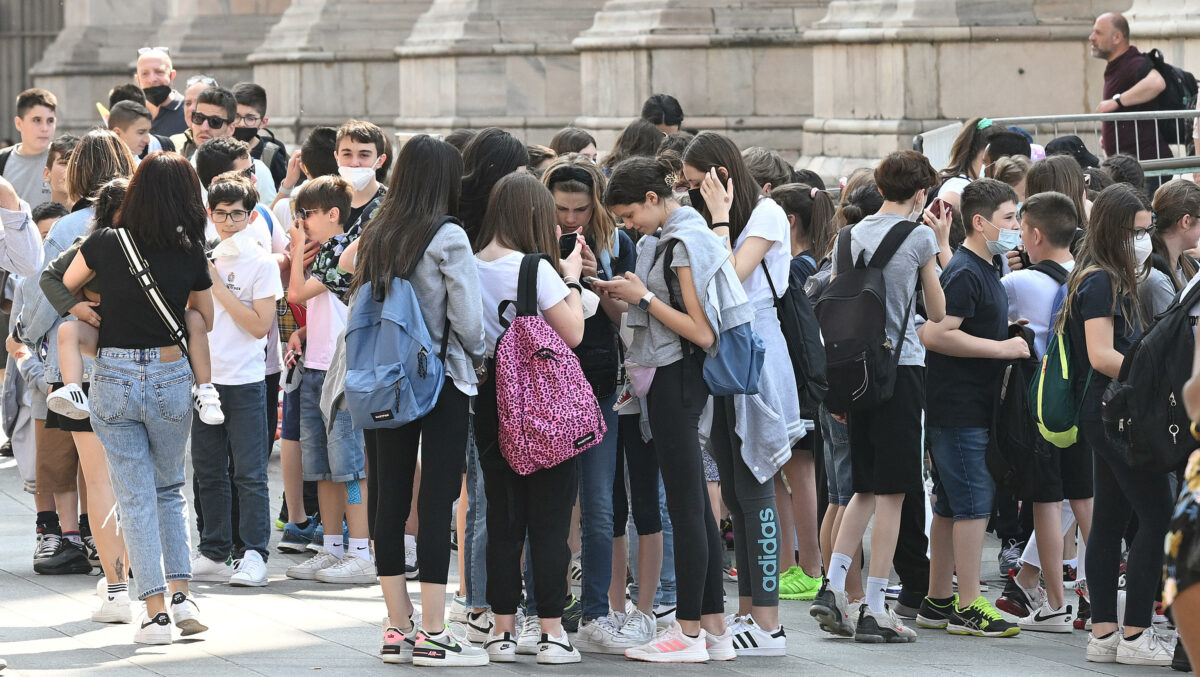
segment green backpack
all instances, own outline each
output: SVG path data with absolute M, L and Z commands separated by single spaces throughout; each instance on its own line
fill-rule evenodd
M 1073 382 L 1076 377 L 1071 361 L 1072 349 L 1069 332 L 1065 326 L 1062 331 L 1055 332 L 1050 338 L 1038 372 L 1030 385 L 1028 400 L 1031 414 L 1043 439 L 1059 448 L 1068 448 L 1076 442 L 1078 437 L 1078 420 L 1084 394 L 1088 388 L 1094 371 L 1089 368 L 1084 384 L 1077 397 Z M 1066 272 L 1059 266 L 1049 267 L 1040 263 L 1032 267 L 1050 276 L 1061 284 L 1052 304 L 1051 323 L 1053 327 L 1060 312 L 1067 293 Z

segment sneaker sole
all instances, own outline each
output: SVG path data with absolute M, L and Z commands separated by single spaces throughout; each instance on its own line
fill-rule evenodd
M 413 658 L 411 654 L 403 655 L 381 655 L 382 662 L 386 664 L 408 664 L 413 663 Z
M 1085 654 L 1086 660 L 1090 662 L 1103 663 L 1117 663 L 1117 657 L 1115 653 L 1109 654 L 1096 654 L 1089 652 Z
M 90 418 L 90 411 L 81 410 L 64 397 L 59 397 L 55 398 L 47 398 L 47 408 L 59 415 L 76 420 L 82 420 Z
M 888 643 L 910 643 L 915 642 L 916 637 L 894 634 L 883 635 L 863 634 L 856 633 L 854 637 L 855 641 L 861 643 L 877 644 Z
M 1021 630 L 1018 626 L 998 633 L 991 633 L 960 627 L 952 627 L 948 624 L 946 629 L 949 634 L 961 636 L 969 636 L 989 638 L 1000 638 L 1018 636 Z
M 444 657 L 437 657 L 418 655 L 415 652 L 410 660 L 414 666 L 434 667 L 475 667 L 487 665 L 489 662 L 489 657 L 485 654 L 481 656 L 464 656 L 457 654 L 448 654 Z
M 584 653 L 606 655 L 624 655 L 627 650 L 645 644 L 645 640 L 637 645 L 621 647 L 601 645 L 594 645 L 586 641 L 576 639 L 574 646 L 579 652 Z
M 196 619 L 185 619 L 176 622 L 175 625 L 181 630 L 181 636 L 189 636 L 201 633 L 207 631 L 209 628 Z
M 810 593 L 780 593 L 779 597 L 784 600 L 803 601 L 810 601 L 814 600 L 816 596 L 816 592 Z
M 704 656 L 684 657 L 677 655 L 682 652 L 673 652 L 669 654 L 631 654 L 627 651 L 625 655 L 627 659 L 644 662 L 659 663 L 702 663 L 710 660 L 710 656 L 706 652 Z
M 289 578 L 297 580 L 316 580 L 315 576 L 315 572 L 294 572 L 289 570 L 284 573 Z
M 536 663 L 544 665 L 556 665 L 577 663 L 581 662 L 581 655 L 555 656 L 548 656 L 539 652 Z
M 373 575 L 361 575 L 350 577 L 341 577 L 334 579 L 327 577 L 321 577 L 319 573 L 312 579 L 322 583 L 333 584 L 372 584 L 377 582 L 377 577 Z
M 33 568 L 36 573 L 42 575 L 71 575 L 90 574 L 94 567 L 89 563 L 82 563 L 60 568 L 39 567 L 36 563 Z
M 91 617 L 92 622 L 111 624 L 126 624 L 132 622 L 132 616 L 128 609 L 124 615 L 118 612 L 113 612 L 102 614 L 98 612 L 93 614 Z
M 1025 605 L 1005 597 L 1000 597 L 995 604 L 996 608 L 1009 614 L 1021 618 L 1029 617 L 1030 611 Z
M 148 645 L 169 645 L 173 642 L 169 633 L 164 637 L 149 637 L 139 638 L 135 636 L 134 640 L 135 644 Z
M 919 615 L 916 618 L 916 625 L 921 628 L 926 629 L 946 629 L 948 625 L 948 619 L 934 620 L 930 620 Z
M 268 579 L 256 580 L 249 580 L 235 579 L 231 578 L 229 584 L 233 587 L 264 587 L 268 585 Z
M 734 657 L 748 656 L 763 657 L 777 657 L 786 655 L 786 646 L 781 647 L 761 647 L 745 649 L 736 648 L 734 652 Z M 709 654 L 711 660 L 732 660 L 732 658 L 717 658 L 710 649 Z
M 193 582 L 203 582 L 226 583 L 230 582 L 230 578 L 233 574 L 232 570 L 229 574 L 225 575 L 211 574 L 193 575 L 190 580 Z
M 1063 634 L 1071 633 L 1074 630 L 1073 623 L 1067 624 L 1041 625 L 1019 625 L 1020 630 L 1031 632 L 1058 633 Z
M 809 612 L 811 617 L 817 620 L 822 630 L 834 635 L 844 637 L 853 637 L 855 633 L 849 625 L 836 616 L 835 612 L 823 606 L 819 607 L 814 605 Z
M 489 653 L 489 659 L 491 663 L 515 663 L 517 659 L 515 654 L 493 654 Z
M 281 541 L 281 542 L 277 544 L 277 551 L 284 553 L 295 554 L 301 554 L 307 552 L 307 543 L 286 543 Z
M 532 647 L 525 647 L 518 645 L 516 649 L 516 655 L 537 655 L 539 651 L 536 645 Z

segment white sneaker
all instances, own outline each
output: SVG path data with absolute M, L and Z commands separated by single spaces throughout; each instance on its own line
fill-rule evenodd
M 576 636 L 575 646 L 582 652 L 604 654 L 623 655 L 625 649 L 643 644 L 648 640 L 632 643 L 624 643 L 619 640 L 619 634 L 621 630 L 621 620 L 617 613 L 611 611 L 605 616 L 596 618 L 580 628 Z
M 176 592 L 171 596 L 170 614 L 174 621 L 176 627 L 180 628 L 182 636 L 188 636 L 204 632 L 210 628 L 201 622 L 198 608 L 193 599 L 181 592 Z
M 134 635 L 134 642 L 139 644 L 162 645 L 169 645 L 172 641 L 171 620 L 167 613 L 161 612 L 152 618 L 148 617 L 147 613 L 143 610 L 139 617 L 139 623 Z
M 229 579 L 230 585 L 237 587 L 262 587 L 267 585 L 268 581 L 267 568 L 260 553 L 255 550 L 247 550 L 243 558 L 235 563 L 234 567 L 236 571 Z
M 500 663 L 510 663 L 516 661 L 517 645 L 517 641 L 513 637 L 511 633 L 505 632 L 498 635 L 490 634 L 485 643 L 484 647 L 487 652 L 491 662 Z
M 466 597 L 461 595 L 454 596 L 448 613 L 446 618 L 448 623 L 455 623 L 468 624 L 468 617 L 472 610 L 466 603 Z M 470 641 L 478 641 L 473 639 Z
M 473 646 L 465 637 L 457 637 L 446 627 L 440 634 L 428 635 L 423 631 L 419 633 L 412 651 L 412 661 L 414 666 L 456 666 L 463 667 L 488 665 L 489 655 L 486 649 Z
M 536 616 L 526 616 L 520 626 L 517 644 L 516 653 L 524 655 L 536 655 L 538 652 L 538 643 L 541 638 L 541 632 L 540 619 Z
M 386 617 L 382 621 L 383 631 L 383 636 L 380 654 L 383 663 L 396 664 L 413 663 L 413 650 L 419 631 L 419 614 L 410 619 L 413 627 L 406 633 L 391 624 L 390 618 Z
M 582 660 L 579 651 L 572 646 L 564 629 L 560 636 L 552 637 L 547 634 L 541 634 L 538 644 L 537 664 L 551 664 L 549 665 L 578 663 Z
M 640 646 L 653 640 L 657 633 L 657 627 L 655 619 L 635 608 L 630 611 L 620 629 L 620 637 L 627 647 Z
M 1147 627 L 1137 639 L 1132 641 L 1121 638 L 1117 648 L 1115 661 L 1121 664 L 1132 665 L 1169 666 L 1173 660 L 1174 646 L 1172 641 L 1158 632 L 1154 627 Z
M 208 425 L 222 425 L 225 421 L 225 417 L 222 411 L 218 392 L 210 382 L 205 384 L 198 384 L 193 387 L 193 403 L 201 421 Z
M 628 649 L 625 653 L 626 657 L 635 660 L 662 663 L 688 663 L 705 662 L 710 658 L 706 645 L 706 633 L 702 630 L 696 639 L 685 635 L 677 622 L 673 622 L 666 630 L 661 632 L 650 642 L 642 646 Z
M 676 606 L 659 605 L 653 608 L 653 612 L 657 626 L 663 628 L 667 627 L 676 620 Z
M 47 396 L 46 404 L 49 409 L 57 414 L 76 420 L 82 420 L 90 418 L 90 409 L 87 396 L 79 385 L 71 383 L 57 389 Z
M 717 661 L 727 661 L 736 659 L 738 655 L 734 642 L 734 626 L 727 624 L 724 633 L 720 635 L 704 632 L 705 644 L 710 659 Z M 738 625 L 739 630 L 748 626 L 742 623 Z
M 121 592 L 113 596 L 104 595 L 97 610 L 92 613 L 91 621 L 101 623 L 130 623 L 132 619 L 128 592 Z
M 341 560 L 335 556 L 324 551 L 320 551 L 315 555 L 304 562 L 290 567 L 286 571 L 286 576 L 290 578 L 302 580 L 314 580 L 319 571 L 329 568 L 338 564 Z
M 192 553 L 191 561 L 192 575 L 191 581 L 202 582 L 215 582 L 228 583 L 234 572 L 231 559 L 221 562 L 211 560 L 198 551 Z
M 568 577 L 571 582 L 572 587 L 582 587 L 583 571 L 581 563 L 581 554 L 576 554 L 570 561 L 568 571 Z
M 468 610 L 466 621 L 462 624 L 467 628 L 466 637 L 469 642 L 487 642 L 494 627 L 494 622 L 493 615 L 490 609 L 477 613 Z
M 1057 610 L 1050 606 L 1048 602 L 1043 601 L 1042 605 L 1026 617 L 1018 619 L 1017 624 L 1022 631 L 1027 631 L 1058 633 L 1069 633 L 1073 631 L 1073 623 L 1072 606 L 1064 604 L 1062 608 Z
M 353 584 L 374 584 L 377 579 L 377 571 L 374 563 L 360 558 L 352 553 L 347 553 L 341 561 L 334 565 L 317 571 L 314 577 L 317 581 L 328 583 Z
M 1089 639 L 1086 651 L 1086 660 L 1091 662 L 1106 663 L 1115 663 L 1117 659 L 1118 646 L 1122 641 L 1121 632 L 1117 631 L 1104 638 L 1098 638 L 1093 635 L 1089 635 Z
M 776 631 L 768 631 L 763 629 L 748 616 L 746 620 L 732 636 L 732 644 L 738 656 L 786 656 L 786 638 L 782 624 Z M 710 644 L 710 655 L 714 652 Z

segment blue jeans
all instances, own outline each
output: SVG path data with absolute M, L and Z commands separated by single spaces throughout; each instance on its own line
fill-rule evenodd
M 246 548 L 258 551 L 265 562 L 269 556 L 270 514 L 267 469 L 269 450 L 267 444 L 266 389 L 264 380 L 256 383 L 232 386 L 216 385 L 225 419 L 223 426 L 209 426 L 194 416 L 191 428 L 193 470 L 198 489 L 197 501 L 204 506 L 205 518 L 198 549 L 206 557 L 215 561 L 224 561 L 232 552 L 232 504 L 231 481 L 236 485 L 238 497 L 238 528 L 240 537 Z M 227 470 L 231 456 L 234 470 L 232 479 Z
M 612 406 L 616 399 L 615 394 L 598 402 L 604 417 L 607 431 L 602 441 L 581 455 L 581 472 L 579 488 L 581 555 L 583 575 L 581 594 L 584 620 L 607 615 L 609 610 L 608 593 L 612 570 L 613 494 L 618 436 L 618 417 Z
M 664 606 L 673 607 L 676 603 L 676 579 L 674 555 L 673 529 L 667 508 L 665 493 L 660 475 L 658 480 L 659 490 L 659 507 L 663 538 L 663 557 L 659 583 L 655 597 L 655 606 Z M 630 525 L 627 531 L 628 566 L 634 581 L 628 586 L 631 599 L 637 605 L 638 599 L 638 540 L 631 516 Z
M 852 466 L 850 456 L 849 432 L 846 423 L 836 421 L 825 407 L 821 406 L 819 410 L 819 422 L 824 442 L 824 454 L 829 503 L 841 507 L 847 506 L 854 493 L 852 485 Z
M 927 430 L 929 437 L 933 470 L 935 502 L 933 508 L 936 515 L 957 520 L 988 519 L 992 513 L 995 496 L 995 483 L 987 467 L 985 457 L 989 439 L 989 431 L 985 428 L 955 428 L 930 426 Z
M 93 428 L 105 448 L 111 482 L 120 512 L 119 525 L 130 557 L 139 600 L 167 591 L 166 581 L 191 579 L 191 568 L 187 505 L 182 490 L 185 479 L 185 452 L 192 415 L 191 393 L 192 373 L 187 359 L 161 363 L 158 349 L 128 349 L 102 348 L 97 353 L 90 394 Z
M 463 543 L 459 543 L 459 555 L 464 558 L 464 587 L 467 606 L 471 608 L 489 608 L 486 597 L 487 572 L 486 563 L 487 530 L 486 525 L 487 504 L 479 458 L 478 449 L 475 442 L 473 425 L 469 425 L 466 467 L 466 483 L 468 495 L 468 510 Z

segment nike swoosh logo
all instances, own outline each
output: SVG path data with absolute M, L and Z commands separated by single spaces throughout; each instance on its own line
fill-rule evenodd
M 1052 614 L 1048 616 L 1041 616 L 1040 611 L 1035 612 L 1033 620 L 1036 622 L 1040 622 L 1050 620 L 1059 617 L 1068 615 L 1064 612 Z
M 426 638 L 425 642 L 439 648 L 457 653 L 461 653 L 462 649 L 461 645 L 457 644 L 451 645 L 446 645 Z

